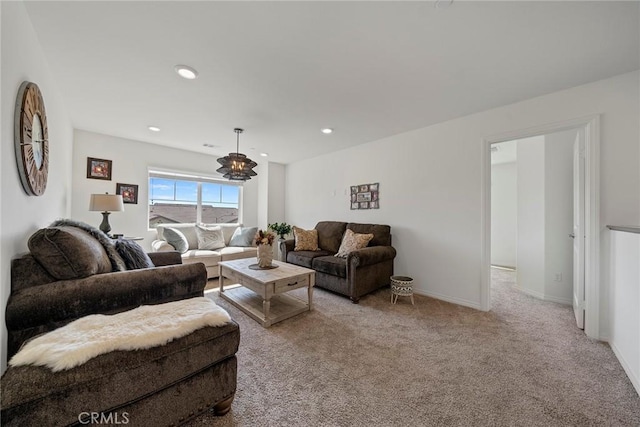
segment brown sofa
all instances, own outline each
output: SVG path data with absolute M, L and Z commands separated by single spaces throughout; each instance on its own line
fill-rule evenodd
M 158 304 L 202 295 L 206 282 L 206 271 L 203 264 L 194 264 L 184 265 L 178 252 L 149 253 L 151 259 L 156 267 L 152 268 L 109 272 L 62 280 L 52 276 L 30 252 L 12 260 L 11 271 L 11 294 L 6 306 L 5 319 L 8 332 L 8 359 L 17 352 L 23 342 L 39 334 L 50 331 L 88 314 L 112 314 L 132 309 L 144 304 Z M 100 255 L 104 252 L 96 240 L 94 247 Z M 90 252 L 85 256 L 94 256 Z
M 349 297 L 353 303 L 358 303 L 361 297 L 375 290 L 388 285 L 393 274 L 396 251 L 391 245 L 390 225 L 348 223 L 333 221 L 321 221 L 314 227 L 318 233 L 318 251 L 294 251 L 295 243 L 293 239 L 287 240 L 280 243 L 281 252 L 286 262 L 316 270 L 315 285 Z M 366 248 L 349 253 L 346 258 L 339 258 L 334 256 L 339 250 L 343 235 L 348 228 L 357 233 L 372 233 L 374 237 Z
M 55 373 L 42 366 L 10 366 L 1 378 L 1 425 L 28 426 L 86 424 L 93 413 L 100 413 L 103 421 L 126 417 L 132 425 L 178 425 L 210 408 L 220 416 L 229 410 L 236 388 L 237 364 L 235 355 L 239 344 L 239 327 L 234 321 L 219 327 L 205 327 L 165 345 L 137 351 L 115 351 L 98 356 L 75 368 Z M 125 311 L 142 305 L 155 304 L 202 296 L 207 280 L 206 267 L 201 263 L 184 265 L 178 252 L 148 253 L 155 267 L 120 271 L 128 258 L 115 259 L 113 248 L 117 245 L 98 230 L 85 231 L 76 227 L 52 226 L 38 231 L 30 240 L 30 252 L 13 260 L 11 272 L 11 294 L 6 307 L 6 324 L 8 331 L 8 359 L 18 351 L 22 343 L 39 334 L 50 331 L 88 314 L 111 314 Z

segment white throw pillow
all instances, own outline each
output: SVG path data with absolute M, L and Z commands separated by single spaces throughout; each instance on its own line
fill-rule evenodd
M 258 227 L 238 227 L 235 231 L 233 235 L 230 240 L 229 247 L 256 247 L 254 240 L 256 234 L 258 230 Z
M 213 227 L 205 227 L 200 225 L 196 225 L 196 231 L 198 242 L 198 249 L 209 250 L 214 250 L 226 247 L 223 233 L 221 227 L 217 226 Z

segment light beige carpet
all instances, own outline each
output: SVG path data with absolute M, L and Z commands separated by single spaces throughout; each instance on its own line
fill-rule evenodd
M 570 307 L 538 300 L 511 289 L 515 273 L 493 269 L 493 310 L 487 313 L 416 295 L 416 306 L 411 306 L 408 298 L 400 298 L 397 305 L 390 305 L 388 288 L 362 298 L 357 306 L 345 298 L 317 289 L 314 294 L 314 310 L 265 329 L 213 293 L 213 297 L 240 324 L 241 340 L 238 356 L 238 388 L 231 412 L 220 418 L 207 413 L 191 421 L 190 426 L 596 426 L 640 426 L 640 399 L 608 345 L 589 339 L 576 327 Z

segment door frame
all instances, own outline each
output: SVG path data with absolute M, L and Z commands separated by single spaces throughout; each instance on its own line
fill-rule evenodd
M 585 334 L 591 338 L 600 339 L 600 196 L 600 115 L 596 114 L 565 121 L 540 125 L 529 128 L 512 131 L 482 138 L 481 170 L 482 174 L 481 181 L 481 278 L 480 297 L 481 309 L 488 312 L 491 308 L 490 268 L 491 264 L 491 160 L 490 149 L 492 144 L 547 134 L 572 129 L 584 129 L 585 147 L 585 239 Z

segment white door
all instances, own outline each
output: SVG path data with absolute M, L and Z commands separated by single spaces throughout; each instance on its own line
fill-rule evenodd
M 573 239 L 573 308 L 578 328 L 584 329 L 585 309 L 585 231 L 584 219 L 585 199 L 585 170 L 584 166 L 585 160 L 583 130 L 579 130 L 574 145 L 573 168 L 573 231 L 570 235 Z

